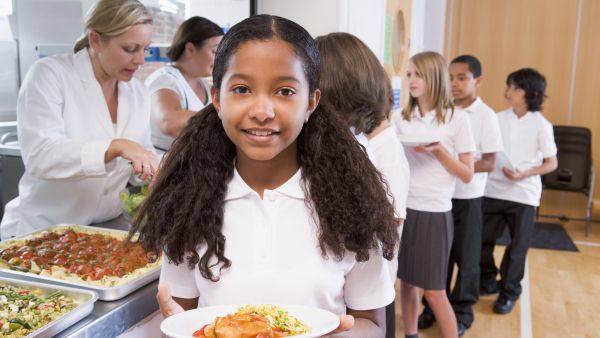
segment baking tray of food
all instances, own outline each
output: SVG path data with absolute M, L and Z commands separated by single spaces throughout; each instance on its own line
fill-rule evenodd
M 94 302 L 98 299 L 97 293 L 91 291 L 56 285 L 51 285 L 5 277 L 0 277 L 0 336 L 10 338 L 23 337 L 30 338 L 34 337 L 39 338 L 52 337 L 92 313 Z
M 60 224 L 19 237 L 0 242 L 0 271 L 12 276 L 26 276 L 44 282 L 91 290 L 96 292 L 101 300 L 109 301 L 119 299 L 157 279 L 160 272 L 160 257 L 146 252 L 136 243 L 123 244 L 123 239 L 127 238 L 127 232 L 123 231 L 89 226 L 69 224 Z

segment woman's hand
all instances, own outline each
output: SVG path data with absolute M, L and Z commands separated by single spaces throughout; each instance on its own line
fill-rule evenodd
M 120 138 L 122 139 L 113 139 L 105 154 L 105 164 L 117 157 L 121 157 L 127 160 L 131 163 L 134 174 L 137 174 L 142 181 L 152 178 L 158 168 L 158 159 L 154 153 L 135 142 L 130 140 Z
M 164 318 L 166 318 L 173 315 L 184 311 L 183 307 L 174 300 L 171 295 L 170 288 L 165 284 L 159 283 L 158 288 L 158 292 L 156 297 L 162 314 Z

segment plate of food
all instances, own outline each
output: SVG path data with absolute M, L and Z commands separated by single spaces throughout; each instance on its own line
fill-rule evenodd
M 414 147 L 418 146 L 422 146 L 438 142 L 440 142 L 440 140 L 437 136 L 433 135 L 413 134 L 401 134 L 397 136 L 400 143 L 406 146 Z
M 296 305 L 262 304 L 264 305 L 224 305 L 204 307 L 179 313 L 165 319 L 160 326 L 162 332 L 169 337 L 180 338 L 252 337 L 285 337 L 292 336 L 298 338 L 304 338 L 319 337 L 329 333 L 339 326 L 339 316 L 325 310 L 312 307 Z

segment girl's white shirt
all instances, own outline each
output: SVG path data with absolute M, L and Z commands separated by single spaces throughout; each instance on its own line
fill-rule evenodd
M 447 171 L 437 159 L 431 154 L 417 152 L 414 147 L 404 146 L 405 153 L 410 167 L 410 182 L 407 203 L 407 208 L 415 210 L 430 212 L 445 212 L 451 210 L 452 206 L 451 200 L 455 189 L 456 177 Z M 399 112 L 392 117 L 397 134 L 431 136 L 440 141 L 442 146 L 457 160 L 460 153 L 472 153 L 476 150 L 468 117 L 464 111 L 456 108 L 453 110 L 446 110 L 444 123 L 438 123 L 434 109 L 421 116 L 417 109 L 413 110 L 410 121 L 405 120 Z
M 211 102 L 210 92 L 210 88 L 205 81 L 198 79 L 204 88 L 207 98 L 206 104 L 201 101 L 189 84 L 179 69 L 176 68 L 171 65 L 167 65 L 156 70 L 146 78 L 145 83 L 151 95 L 157 91 L 163 89 L 167 89 L 175 92 L 180 98 L 180 103 L 182 108 L 188 110 L 198 112 Z M 163 133 L 155 123 L 151 122 L 152 141 L 155 146 L 164 150 L 168 150 L 173 142 L 174 138 Z
M 135 79 L 128 82 L 118 82 L 118 105 L 116 129 L 114 128 L 102 90 L 94 75 L 88 51 L 84 49 L 75 54 L 51 56 L 38 61 L 29 70 L 20 89 L 17 105 L 18 133 L 22 155 L 26 170 L 19 183 L 19 196 L 7 204 L 1 227 L 3 239 L 30 232 L 60 223 L 89 224 L 109 220 L 118 216 L 121 212 L 118 194 L 126 185 L 132 173 L 129 161 L 119 157 L 106 164 L 103 159 L 112 139 L 125 138 L 136 142 L 149 149 L 153 149 L 150 139 L 150 113 L 149 96 L 143 83 Z
M 223 235 L 227 238 L 225 256 L 233 262 L 229 269 L 222 271 L 218 282 L 212 282 L 202 277 L 197 266 L 190 270 L 186 262 L 177 266 L 164 257 L 160 280 L 170 286 L 173 296 L 184 298 L 199 298 L 199 307 L 223 304 L 257 304 L 272 303 L 295 304 L 318 307 L 340 315 L 345 313 L 347 307 L 357 310 L 366 310 L 384 307 L 393 301 L 395 294 L 389 275 L 387 264 L 381 253 L 372 252 L 368 262 L 357 262 L 353 253 L 347 253 L 340 262 L 333 257 L 323 259 L 318 243 L 318 230 L 301 185 L 301 170 L 278 189 L 264 191 L 263 199 L 245 183 L 236 171 L 229 184 L 224 207 Z M 199 250 L 200 257 L 206 250 L 202 246 Z M 212 272 L 219 273 L 216 267 Z
M 386 181 L 393 198 L 393 203 L 397 218 L 406 219 L 406 204 L 410 179 L 410 168 L 402 146 L 399 142 L 393 127 L 391 125 L 369 140 L 369 146 L 372 151 L 376 161 L 375 165 Z M 393 283 L 397 278 L 398 262 L 397 258 L 398 250 L 396 250 L 394 258 L 389 263 L 390 276 Z M 402 237 L 403 223 L 398 228 L 399 239 Z

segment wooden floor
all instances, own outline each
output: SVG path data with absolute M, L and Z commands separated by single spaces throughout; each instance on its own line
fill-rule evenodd
M 585 238 L 583 232 L 583 224 L 579 222 L 562 222 L 565 228 L 578 247 L 579 252 L 533 249 L 528 251 L 529 306 L 523 294 L 510 314 L 500 315 L 493 313 L 492 305 L 497 296 L 483 296 L 474 307 L 475 320 L 472 326 L 463 337 L 468 338 L 476 337 L 497 338 L 513 337 L 518 338 L 551 338 L 565 337 L 600 338 L 600 224 L 592 223 L 590 236 Z M 396 298 L 396 337 L 404 337 L 399 297 Z M 418 333 L 421 338 L 441 337 L 439 328 L 435 325 Z M 505 247 L 497 247 L 495 254 L 498 263 Z M 530 311 L 521 311 L 523 307 Z M 542 220 L 552 222 L 557 220 Z

